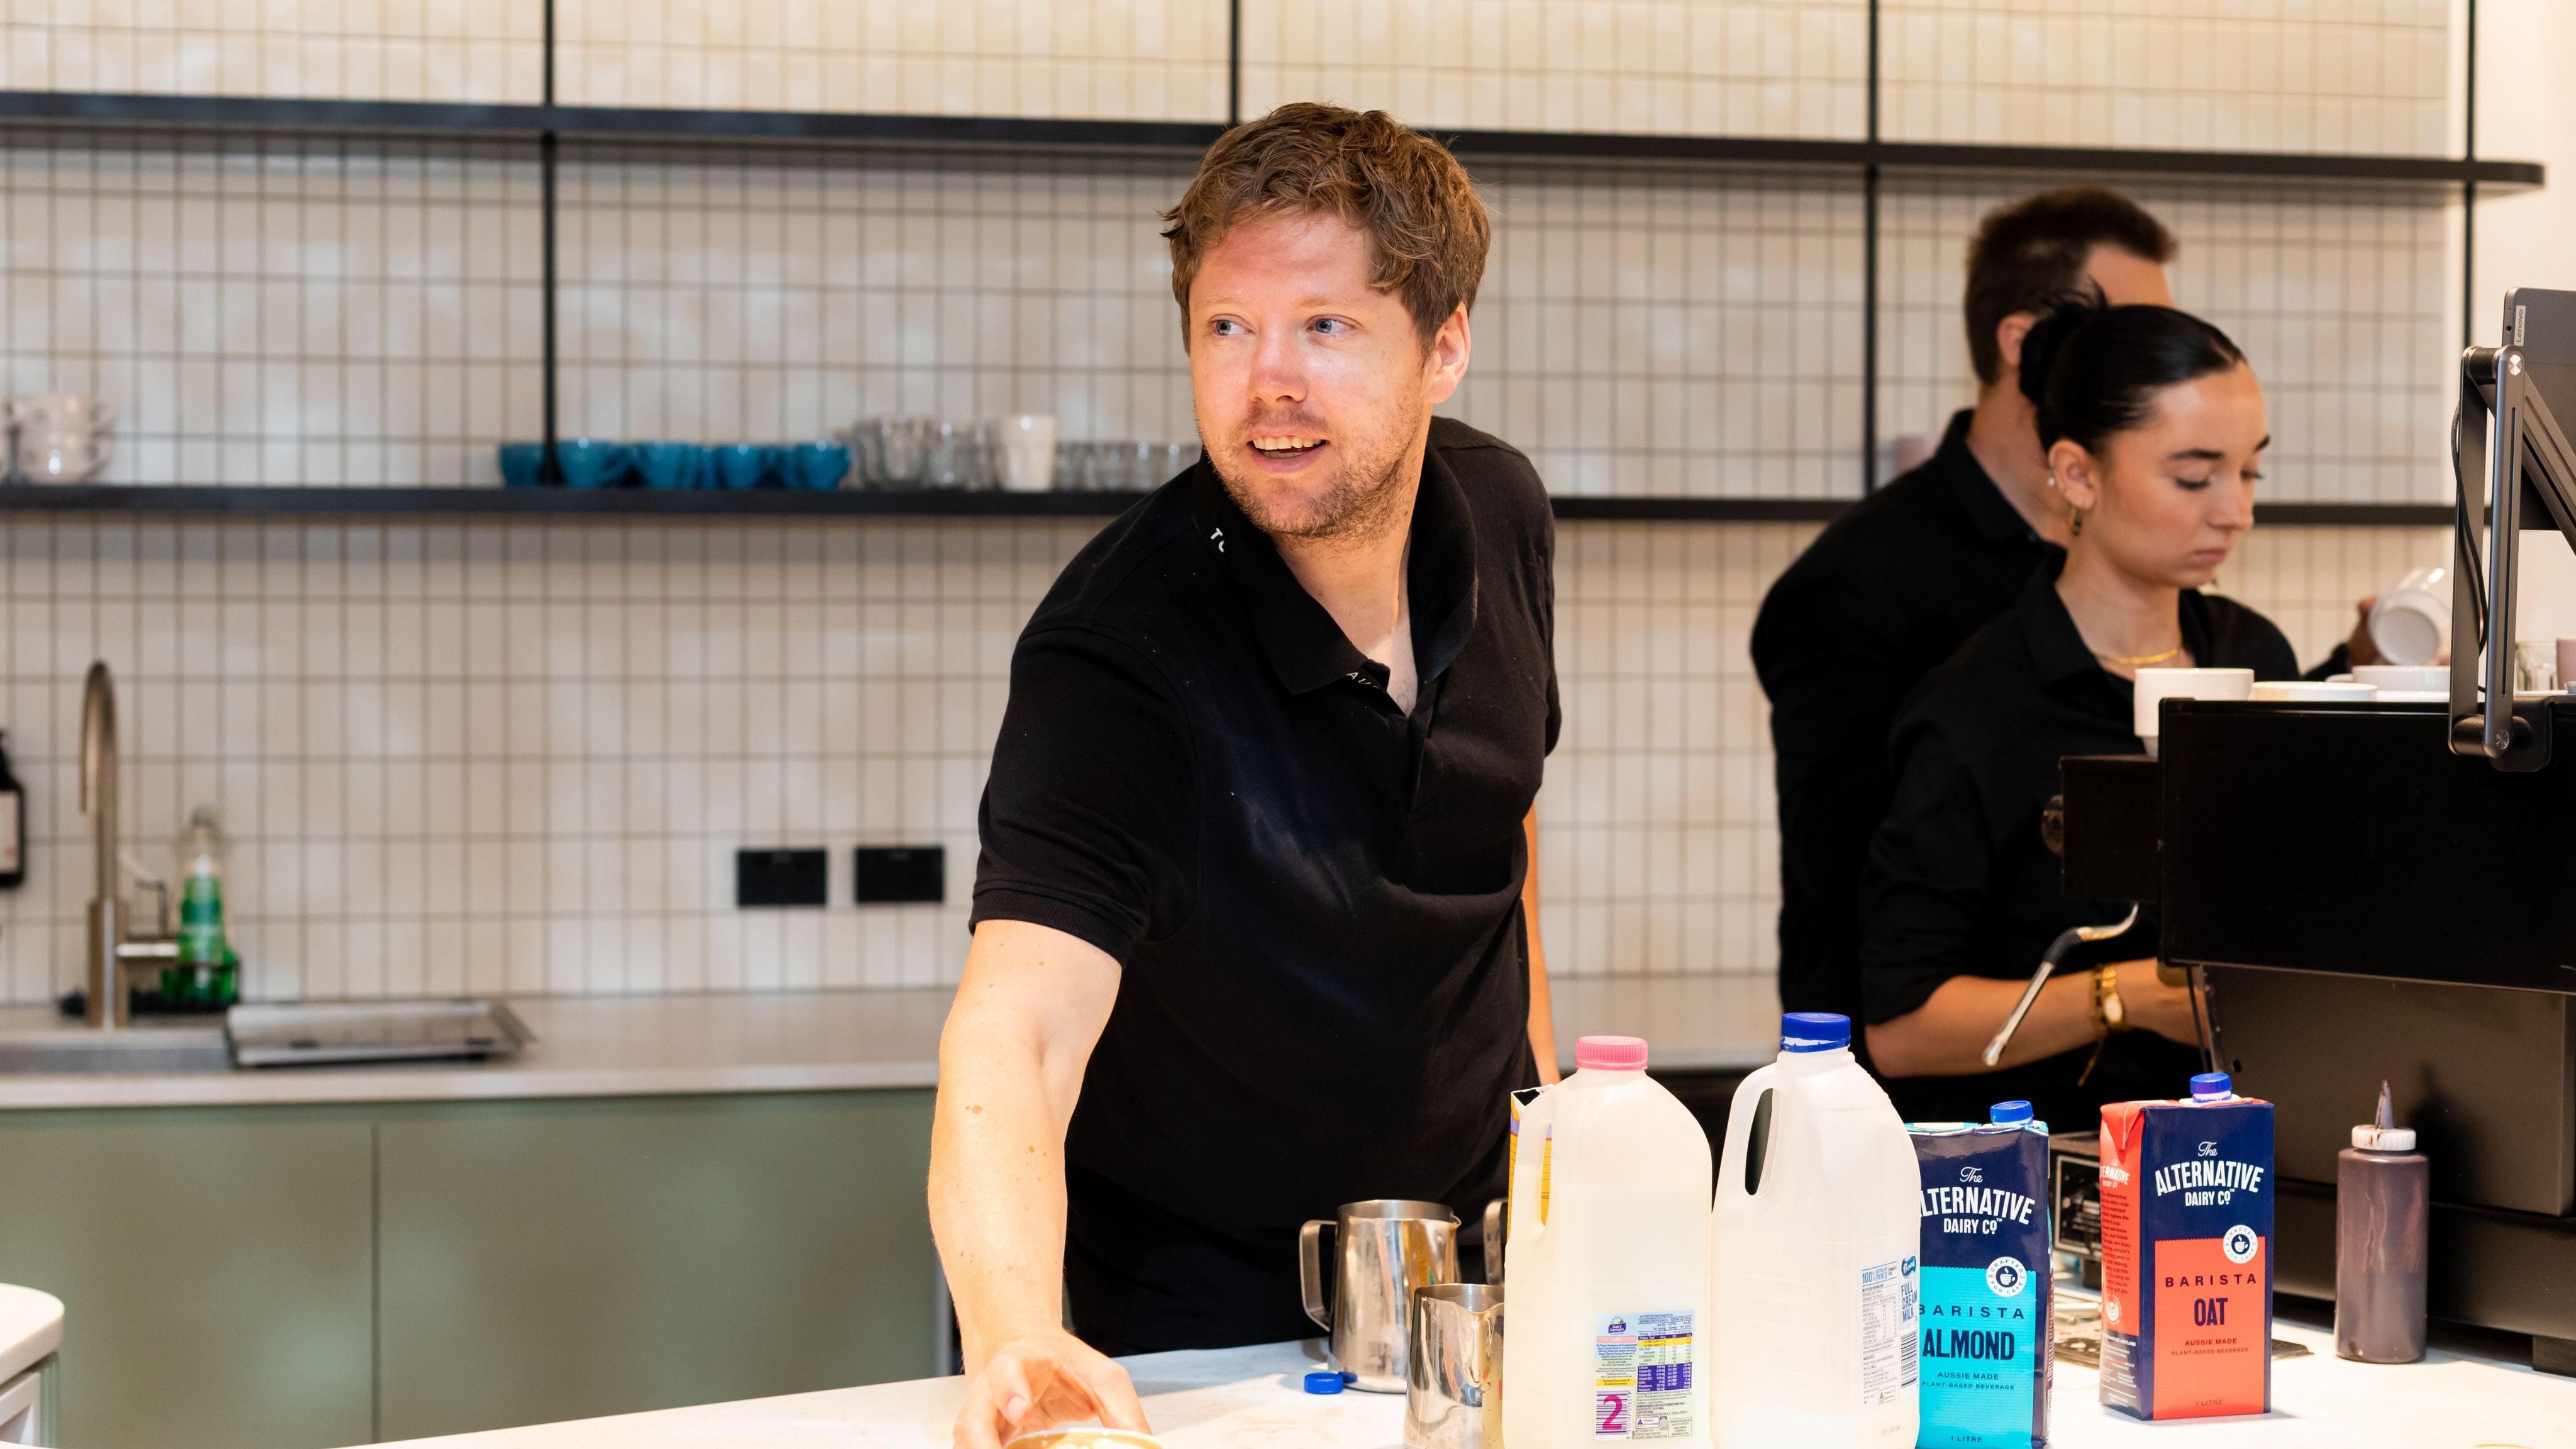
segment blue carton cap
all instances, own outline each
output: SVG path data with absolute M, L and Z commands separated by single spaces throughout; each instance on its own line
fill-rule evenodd
M 2232 1082 L 2229 1074 L 2221 1072 L 2195 1074 L 2190 1080 L 2191 1097 L 2196 1101 L 2221 1100 L 2232 1095 Z
M 1783 1014 L 1781 1029 L 1781 1051 L 1795 1053 L 1807 1053 L 1847 1049 L 1851 1038 L 1851 1023 L 1847 1016 L 1832 1013 L 1792 1012 Z
M 1993 1104 L 1990 1110 L 1990 1123 L 1999 1125 L 2031 1122 L 2036 1114 L 2030 1101 L 2017 1099 Z
M 1338 1394 L 1344 1391 L 1344 1379 L 1340 1373 L 1327 1370 L 1319 1370 L 1306 1373 L 1303 1380 L 1303 1388 L 1306 1393 L 1322 1395 Z

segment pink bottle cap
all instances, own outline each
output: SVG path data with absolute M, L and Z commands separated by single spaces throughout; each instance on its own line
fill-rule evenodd
M 1580 1037 L 1576 1044 L 1576 1062 L 1580 1069 L 1643 1070 L 1648 1063 L 1648 1045 L 1643 1038 L 1629 1036 L 1597 1035 Z

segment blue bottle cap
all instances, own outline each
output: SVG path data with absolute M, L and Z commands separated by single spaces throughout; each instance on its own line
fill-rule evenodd
M 2228 1073 L 2213 1072 L 2193 1075 L 2190 1080 L 2191 1097 L 2196 1101 L 2222 1100 L 2233 1095 L 2231 1078 Z
M 2034 1110 L 2030 1101 L 2017 1099 L 1993 1104 L 1990 1110 L 1990 1122 L 1997 1125 L 2027 1123 L 2034 1119 Z
M 1305 1393 L 1323 1395 L 1338 1394 L 1344 1391 L 1344 1379 L 1342 1374 L 1326 1370 L 1307 1372 L 1302 1380 Z
M 1781 1029 L 1781 1051 L 1795 1053 L 1822 1052 L 1849 1048 L 1851 1036 L 1850 1018 L 1839 1014 L 1807 1012 L 1792 1012 L 1783 1014 Z

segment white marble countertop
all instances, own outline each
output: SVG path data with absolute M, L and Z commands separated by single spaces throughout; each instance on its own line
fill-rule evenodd
M 952 993 L 937 989 L 657 996 L 512 998 L 510 1004 L 537 1036 L 515 1059 L 413 1066 L 300 1067 L 190 1074 L 0 1075 L 0 1109 L 232 1105 L 916 1088 L 936 1085 L 938 1037 Z M 1560 1058 L 1568 1071 L 1577 1035 L 1614 1032 L 1648 1037 L 1656 1067 L 1674 1070 L 1743 1069 L 1770 1060 L 1776 1047 L 1776 1006 L 1770 977 L 1563 979 L 1552 988 Z M 50 1008 L 0 1008 L 0 1034 L 59 1027 Z
M 9 1381 L 54 1353 L 60 1344 L 65 1307 L 57 1297 L 39 1290 L 13 1285 L 0 1285 L 0 1385 Z
M 2275 1410 L 2267 1416 L 2148 1424 L 2100 1407 L 2093 1370 L 2060 1364 L 2052 1406 L 2050 1443 L 2065 1449 L 2118 1444 L 2157 1445 L 2164 1449 L 2401 1449 L 2531 1449 L 2576 1443 L 2576 1381 L 2536 1374 L 2524 1368 L 2437 1350 L 2414 1366 L 2367 1366 L 2337 1359 L 2323 1330 L 2283 1323 L 2276 1334 L 2311 1346 L 2315 1354 L 2275 1364 Z M 716 1443 L 748 1449 L 946 1449 L 964 1381 L 947 1377 L 410 1442 L 462 1449 L 697 1449 Z M 1403 1397 L 1356 1393 L 1310 1397 L 1297 1387 L 1318 1345 L 1311 1343 L 1142 1356 L 1127 1360 L 1157 1436 L 1171 1449 L 1385 1449 L 1401 1443 Z

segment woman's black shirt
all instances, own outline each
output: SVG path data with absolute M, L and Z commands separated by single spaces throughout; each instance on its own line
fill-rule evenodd
M 2117 922 L 2129 903 L 2070 899 L 2060 892 L 2060 861 L 2041 838 L 2042 810 L 2059 789 L 2059 760 L 2064 756 L 2143 753 L 2132 727 L 2132 684 L 2102 669 L 2084 643 L 2055 588 L 2060 560 L 2040 567 L 2012 609 L 1982 628 L 1913 693 L 1890 736 L 1895 802 L 1873 841 L 1861 888 L 1861 970 L 1866 1019 L 1878 1024 L 1913 1012 L 1953 975 L 2026 980 L 2051 941 L 2069 926 Z M 2093 1046 L 1988 1075 L 1896 1078 L 1887 1085 L 1907 1121 L 1985 1120 L 1989 1103 L 2027 1097 L 2052 1126 L 2081 1131 L 2093 1125 L 2102 1102 L 2181 1095 L 2198 1063 L 2197 1050 L 2140 1030 L 2113 1035 L 2088 1080 L 2078 1084 Z M 2198 666 L 2252 668 L 2257 679 L 2294 679 L 2300 675 L 2290 645 L 2270 620 L 2223 597 L 2186 590 L 2178 605 L 2183 639 Z M 2064 975 L 2158 953 L 2153 909 L 2127 935 L 2074 949 L 2059 966 Z

